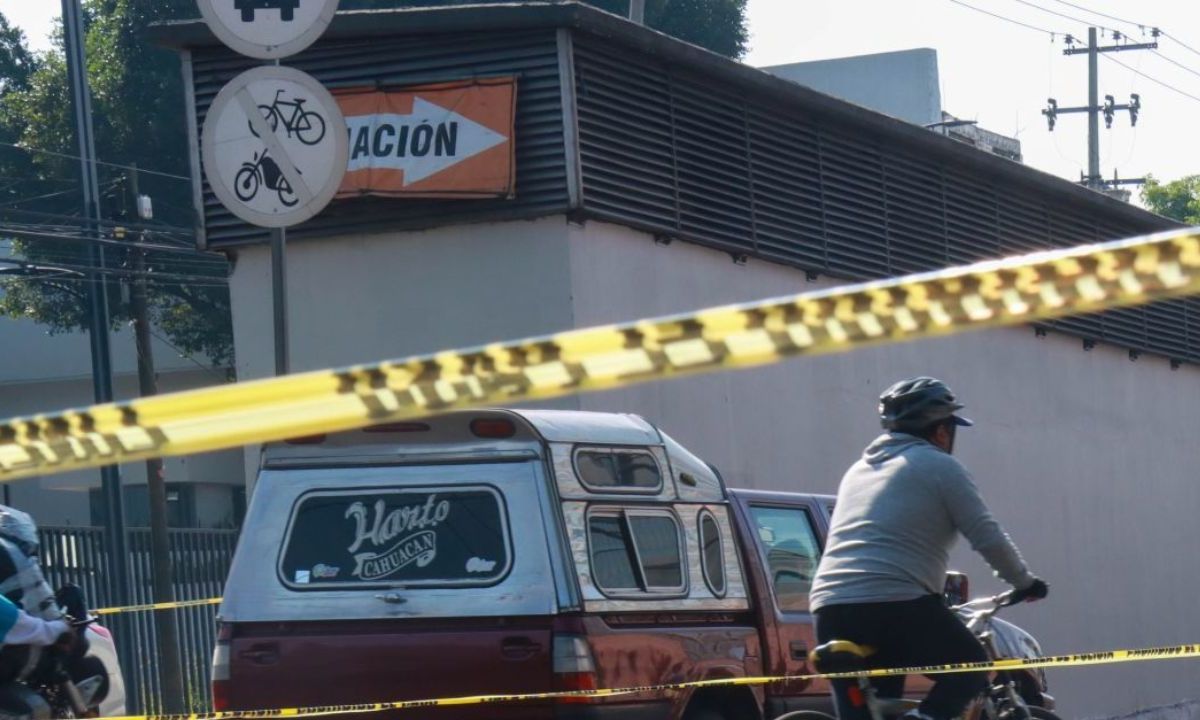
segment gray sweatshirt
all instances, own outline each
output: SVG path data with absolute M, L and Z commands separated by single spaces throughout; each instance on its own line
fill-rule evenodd
M 810 591 L 810 607 L 814 610 L 827 605 L 911 600 L 925 595 L 942 593 L 949 552 L 961 532 L 1003 580 L 1018 588 L 1027 588 L 1034 580 L 1014 544 L 988 510 L 968 472 L 956 459 L 923 439 L 903 433 L 885 433 L 872 442 L 841 480 L 829 536 Z

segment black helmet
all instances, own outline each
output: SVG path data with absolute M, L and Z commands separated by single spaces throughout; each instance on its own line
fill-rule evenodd
M 937 379 L 929 377 L 918 377 L 899 382 L 891 386 L 880 396 L 879 409 L 881 424 L 884 429 L 905 432 L 919 431 L 941 421 L 952 418 L 957 425 L 969 426 L 974 424 L 968 419 L 953 414 L 963 408 L 947 385 Z

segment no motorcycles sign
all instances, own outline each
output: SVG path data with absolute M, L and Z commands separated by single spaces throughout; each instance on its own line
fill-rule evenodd
M 202 134 L 202 155 L 208 182 L 215 195 L 233 214 L 253 224 L 265 227 L 285 227 L 305 221 L 324 208 L 338 190 L 346 165 L 347 150 L 345 125 L 335 100 L 321 85 L 305 73 L 286 67 L 264 66 L 244 72 L 221 89 L 207 113 Z

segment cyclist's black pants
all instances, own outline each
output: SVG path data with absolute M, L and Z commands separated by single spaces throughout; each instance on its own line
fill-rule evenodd
M 872 667 L 902 667 L 961 662 L 977 662 L 986 660 L 985 650 L 969 630 L 944 604 L 940 596 L 929 595 L 912 601 L 869 603 L 825 606 L 816 611 L 816 631 L 819 644 L 840 638 L 873 647 L 878 651 L 869 661 Z M 973 697 L 988 687 L 988 673 L 955 673 L 932 676 L 936 683 L 921 705 L 921 712 L 938 720 L 948 720 L 959 716 Z M 870 718 L 859 697 L 856 680 L 833 681 L 836 707 L 840 720 L 856 720 Z M 873 683 L 879 697 L 901 697 L 904 687 L 905 676 L 875 678 Z

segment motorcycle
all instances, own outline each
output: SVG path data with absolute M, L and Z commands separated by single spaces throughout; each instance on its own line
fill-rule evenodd
M 95 621 L 88 616 L 82 590 L 69 584 L 55 593 L 59 606 L 64 609 L 73 631 L 54 645 L 41 648 L 26 646 L 5 646 L 0 653 L 0 717 L 16 720 L 62 720 L 99 717 L 99 707 L 107 695 L 109 687 L 109 676 L 104 664 L 97 658 L 89 656 L 85 629 Z

